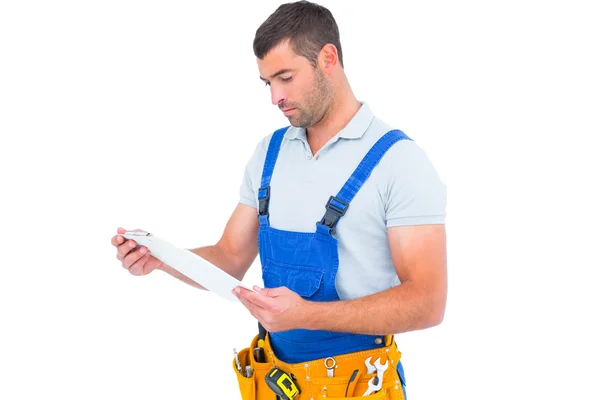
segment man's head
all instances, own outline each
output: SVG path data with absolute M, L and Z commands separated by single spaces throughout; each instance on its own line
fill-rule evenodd
M 254 41 L 254 52 L 257 58 L 261 78 L 271 89 L 272 102 L 285 112 L 292 125 L 300 127 L 309 127 L 320 121 L 327 112 L 334 100 L 336 71 L 343 68 L 342 52 L 337 24 L 330 11 L 319 5 L 305 1 L 301 1 L 282 5 L 258 28 Z

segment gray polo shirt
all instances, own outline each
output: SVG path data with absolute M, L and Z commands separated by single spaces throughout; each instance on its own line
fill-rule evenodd
M 400 283 L 392 261 L 387 234 L 387 227 L 428 224 L 445 224 L 446 188 L 424 151 L 412 140 L 400 140 L 390 148 L 351 202 L 345 215 L 339 220 L 335 236 L 339 242 L 339 266 L 336 282 L 337 291 L 341 300 L 358 298 L 385 290 Z M 290 127 L 284 136 L 271 181 L 271 194 L 269 210 L 271 226 L 277 229 L 300 232 L 316 232 L 316 223 L 324 216 L 326 203 L 331 195 L 336 195 L 374 143 L 392 128 L 374 116 L 366 103 L 361 102 L 362 106 L 350 122 L 313 155 L 307 141 L 305 128 Z M 248 161 L 240 191 L 240 202 L 257 208 L 257 193 L 260 186 L 263 168 L 271 133 L 259 142 L 254 153 Z

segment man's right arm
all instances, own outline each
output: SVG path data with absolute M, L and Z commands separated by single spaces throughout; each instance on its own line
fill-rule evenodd
M 239 280 L 242 280 L 248 270 L 258 254 L 258 242 L 257 244 L 259 223 L 256 209 L 240 202 L 235 209 L 226 225 L 221 238 L 215 245 L 191 249 L 189 250 L 215 265 Z M 179 272 L 162 262 L 157 268 L 164 271 L 177 278 L 195 287 L 206 290 L 206 289 Z
M 258 207 L 256 191 L 260 182 L 260 175 L 270 139 L 270 135 L 258 143 L 255 151 L 246 166 L 240 190 L 240 200 L 227 223 L 220 239 L 215 245 L 190 249 L 194 253 L 205 259 L 239 280 L 243 278 L 258 254 L 258 234 L 259 224 L 257 208 Z M 156 269 L 160 269 L 181 280 L 195 287 L 206 290 L 206 289 L 171 267 L 165 264 L 150 254 L 144 245 L 137 248 L 134 240 L 125 240 L 121 235 L 127 231 L 123 228 L 118 228 L 117 233 L 110 241 L 117 249 L 117 259 L 121 261 L 123 267 L 133 275 L 145 275 Z

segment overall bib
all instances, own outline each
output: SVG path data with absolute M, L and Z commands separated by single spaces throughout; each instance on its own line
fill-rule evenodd
M 338 241 L 334 236 L 337 223 L 345 214 L 353 198 L 389 148 L 399 140 L 410 139 L 403 132 L 396 130 L 389 131 L 374 144 L 336 196 L 331 196 L 325 207 L 325 214 L 316 224 L 315 233 L 295 232 L 276 229 L 270 226 L 269 217 L 270 183 L 284 135 L 288 127 L 276 131 L 271 138 L 265 160 L 258 197 L 259 205 L 258 216 L 260 224 L 258 235 L 259 249 L 264 287 L 271 288 L 285 286 L 307 300 L 325 302 L 340 300 L 335 285 L 339 262 L 338 253 Z M 264 384 L 264 373 L 270 366 L 297 371 L 301 376 L 298 383 L 301 389 L 300 399 L 344 397 L 332 392 L 334 385 L 345 385 L 354 369 L 360 369 L 363 377 L 357 380 L 355 396 L 361 396 L 368 384 L 368 380 L 377 374 L 366 374 L 365 359 L 372 355 L 372 363 L 380 356 L 382 364 L 386 358 L 392 362 L 384 376 L 384 389 L 367 398 L 405 398 L 404 386 L 405 382 L 399 353 L 392 335 L 379 336 L 317 330 L 295 329 L 290 331 L 268 333 L 266 352 L 269 356 L 265 368 L 254 360 L 251 352 L 240 351 L 239 356 L 252 366 L 255 373 L 253 377 L 244 379 L 237 374 L 243 399 L 275 399 L 274 394 Z M 323 360 L 332 356 L 337 362 L 335 379 L 327 375 L 327 368 Z M 310 390 L 304 390 L 311 379 Z M 321 377 L 324 384 L 315 384 Z M 250 348 L 256 345 L 256 336 Z M 308 370 L 311 365 L 312 375 Z

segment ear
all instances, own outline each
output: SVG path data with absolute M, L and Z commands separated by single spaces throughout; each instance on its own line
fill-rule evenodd
M 339 61 L 337 48 L 332 44 L 328 44 L 324 45 L 319 54 L 318 60 L 322 70 L 327 74 L 331 73 L 338 64 Z

